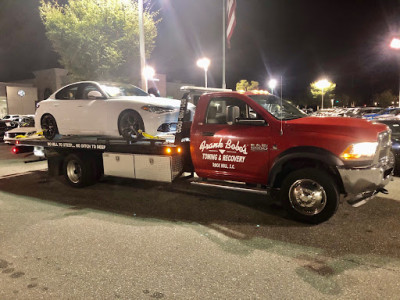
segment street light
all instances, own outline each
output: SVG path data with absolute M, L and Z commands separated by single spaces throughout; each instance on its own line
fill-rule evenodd
M 271 89 L 271 93 L 274 94 L 274 90 L 277 84 L 277 80 L 275 79 L 271 79 L 268 84 Z
M 145 80 L 145 82 L 144 86 L 146 93 L 148 90 L 148 82 L 149 80 L 153 80 L 155 75 L 155 69 L 153 67 L 149 66 L 145 66 L 143 69 L 142 74 Z
M 321 107 L 321 109 L 323 109 L 324 95 L 324 89 L 325 89 L 330 86 L 330 82 L 326 79 L 322 79 L 320 80 L 315 84 L 317 88 L 321 90 L 322 94 Z
M 210 60 L 208 58 L 204 57 L 205 58 L 202 58 L 198 60 L 197 61 L 197 66 L 204 69 L 205 77 L 205 87 L 207 87 L 207 71 L 210 64 Z
M 143 70 L 143 74 L 147 81 L 148 80 L 152 80 L 154 78 L 155 74 L 155 70 L 154 68 L 150 66 L 146 66 Z
M 391 40 L 390 47 L 397 50 L 400 49 L 400 39 L 398 38 L 394 38 Z
M 392 39 L 390 45 L 391 48 L 398 51 L 399 49 L 400 51 L 400 39 L 396 37 L 395 37 L 393 38 Z M 399 69 L 399 108 L 400 106 L 400 62 L 398 59 Z

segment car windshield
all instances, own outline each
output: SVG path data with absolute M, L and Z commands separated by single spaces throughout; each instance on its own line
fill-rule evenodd
M 141 89 L 133 85 L 127 84 L 105 83 L 101 83 L 100 85 L 103 90 L 107 95 L 109 97 L 113 97 L 134 96 L 148 96 L 150 95 Z
M 289 102 L 285 100 L 281 100 L 281 99 L 275 96 L 269 95 L 250 95 L 248 96 L 263 107 L 263 108 L 277 119 L 280 120 L 289 120 L 301 118 L 307 116 L 307 114 L 297 108 Z

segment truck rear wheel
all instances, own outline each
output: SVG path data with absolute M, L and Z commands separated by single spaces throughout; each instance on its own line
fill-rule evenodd
M 95 160 L 88 155 L 79 153 L 77 154 L 69 154 L 64 160 L 63 169 L 64 177 L 68 184 L 74 187 L 84 187 L 95 183 L 99 177 L 97 168 Z
M 304 169 L 296 170 L 289 174 L 282 184 L 280 194 L 280 200 L 290 216 L 295 219 L 304 222 L 316 224 L 323 222 L 327 220 L 334 215 L 337 210 L 339 203 L 339 195 L 338 188 L 334 180 L 329 174 L 324 171 L 310 168 L 306 168 Z

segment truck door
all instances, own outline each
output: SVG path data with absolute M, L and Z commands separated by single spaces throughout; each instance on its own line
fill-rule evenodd
M 251 106 L 252 102 L 239 95 L 236 97 L 215 97 L 210 99 L 203 115 L 203 119 L 193 125 L 196 129 L 192 127 L 191 146 L 192 157 L 196 173 L 201 177 L 240 181 L 251 183 L 257 183 L 266 184 L 268 171 L 268 146 L 270 143 L 270 128 L 267 123 L 256 110 Z M 239 108 L 241 121 L 234 124 L 227 124 L 227 108 L 230 106 L 235 106 Z

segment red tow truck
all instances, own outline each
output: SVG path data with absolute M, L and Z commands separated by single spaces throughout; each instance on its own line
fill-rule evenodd
M 133 143 L 120 139 L 110 139 L 106 137 L 62 137 L 53 140 L 35 139 L 21 140 L 19 144 L 44 147 L 48 163 L 49 173 L 55 175 L 63 174 L 67 182 L 74 187 L 81 187 L 92 184 L 104 175 L 157 181 L 172 182 L 186 171 L 197 175 L 190 179 L 193 184 L 260 193 L 272 193 L 283 205 L 291 217 L 304 222 L 319 223 L 327 220 L 336 213 L 342 195 L 352 206 L 359 206 L 380 192 L 387 193 L 384 187 L 392 179 L 393 159 L 390 149 L 390 131 L 387 126 L 360 119 L 309 117 L 288 102 L 270 94 L 262 92 L 247 92 L 243 93 L 224 91 L 203 94 L 197 101 L 196 110 L 190 121 L 185 121 L 187 103 L 194 97 L 189 96 L 182 100 L 174 144 L 156 139 L 143 139 Z

